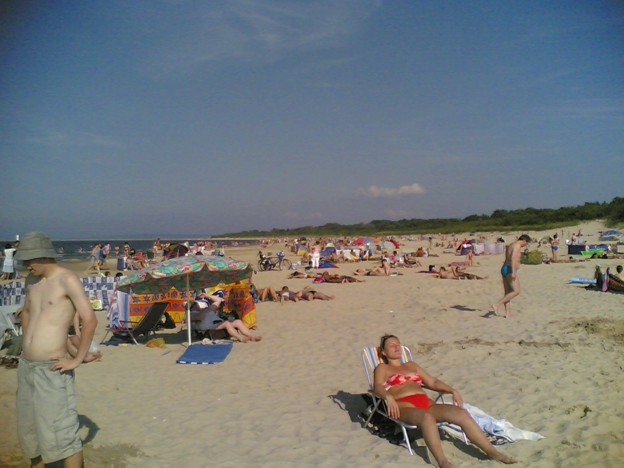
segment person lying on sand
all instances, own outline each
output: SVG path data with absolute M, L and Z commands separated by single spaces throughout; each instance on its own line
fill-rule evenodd
M 437 425 L 438 422 L 446 422 L 460 426 L 469 440 L 491 458 L 506 464 L 518 463 L 515 459 L 500 452 L 491 444 L 481 429 L 467 411 L 462 408 L 463 401 L 460 393 L 449 385 L 430 375 L 421 367 L 413 361 L 401 362 L 403 349 L 399 339 L 393 335 L 386 335 L 381 338 L 379 352 L 384 362 L 375 367 L 373 392 L 386 401 L 388 416 L 420 427 L 427 446 L 441 468 L 448 468 L 453 466 L 444 454 Z M 431 402 L 424 390 L 423 386 L 439 392 L 451 394 L 455 404 L 440 404 Z
M 279 294 L 280 298 L 280 302 L 284 302 L 289 301 L 297 302 L 300 298 L 300 293 L 295 291 L 290 291 L 288 287 L 287 286 L 283 286 Z
M 389 261 L 385 258 L 381 258 L 381 266 L 370 269 L 363 269 L 361 268 L 356 270 L 352 275 L 359 276 L 390 276 L 390 271 L 391 269 Z
M 336 274 L 331 274 L 325 270 L 318 278 L 323 282 L 332 283 L 336 283 L 340 284 L 358 282 L 363 282 L 363 280 L 358 279 L 351 276 Z
M 307 286 L 298 294 L 300 299 L 309 301 L 314 300 L 333 300 L 335 296 L 325 294 L 312 288 Z
M 314 278 L 318 275 L 314 272 L 306 270 L 307 271 L 303 272 L 295 271 L 288 276 L 289 279 L 300 278 Z
M 458 280 L 462 279 L 475 280 L 481 280 L 486 278 L 473 274 L 468 273 L 456 267 L 451 266 L 449 270 L 444 267 L 440 267 L 439 271 L 435 276 L 441 279 L 449 279 Z
M 266 287 L 262 288 L 257 288 L 257 296 L 258 302 L 265 302 L 270 301 L 279 302 L 280 298 L 278 293 L 276 292 L 274 288 L 270 287 Z

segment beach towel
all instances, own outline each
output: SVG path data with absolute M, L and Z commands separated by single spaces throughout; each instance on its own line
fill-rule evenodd
M 531 440 L 536 441 L 545 437 L 537 433 L 517 428 L 505 419 L 496 419 L 489 415 L 479 408 L 470 404 L 464 403 L 463 407 L 468 411 L 479 426 L 489 436 L 490 442 L 494 445 L 502 445 L 515 442 L 519 440 Z M 438 426 L 450 435 L 457 438 L 461 438 L 461 429 L 454 424 L 443 423 Z
M 110 304 L 108 310 L 107 317 L 110 329 L 117 329 L 122 328 L 122 322 L 127 323 L 130 321 L 130 294 L 119 291 L 114 291 L 110 296 Z
M 595 278 L 577 277 L 573 277 L 568 280 L 568 283 L 583 284 L 591 284 L 595 285 L 596 284 L 596 280 Z
M 194 344 L 188 347 L 184 353 L 176 362 L 180 364 L 211 364 L 223 362 L 232 349 L 233 343 L 229 341 L 228 343 L 214 344 Z

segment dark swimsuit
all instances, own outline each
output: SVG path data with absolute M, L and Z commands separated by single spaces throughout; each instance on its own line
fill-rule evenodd
M 504 278 L 511 275 L 512 273 L 512 268 L 510 265 L 504 264 L 501 268 L 501 274 L 503 278 Z

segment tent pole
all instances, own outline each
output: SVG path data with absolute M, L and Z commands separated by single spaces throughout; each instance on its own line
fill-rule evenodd
M 191 309 L 190 302 L 190 289 L 189 278 L 190 274 L 188 273 L 187 272 L 186 278 L 187 300 L 186 302 L 187 306 L 187 333 L 188 343 L 189 347 L 190 347 L 192 343 L 191 330 L 191 316 L 190 307 Z

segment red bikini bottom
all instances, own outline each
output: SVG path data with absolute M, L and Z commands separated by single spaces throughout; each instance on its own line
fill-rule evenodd
M 426 394 L 422 393 L 415 394 L 400 398 L 395 401 L 400 402 L 407 402 L 414 406 L 414 407 L 427 410 L 430 406 L 430 402 L 429 398 Z

